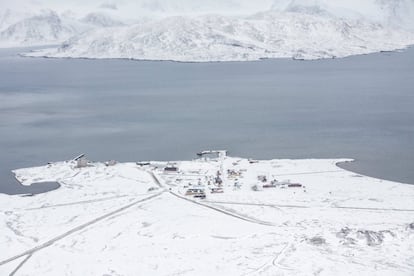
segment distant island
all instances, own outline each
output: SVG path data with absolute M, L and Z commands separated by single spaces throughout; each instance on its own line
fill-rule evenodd
M 119 5 L 100 5 L 80 11 L 68 4 L 52 9 L 43 9 L 42 1 L 24 11 L 9 8 L 0 12 L 0 47 L 43 46 L 35 51 L 22 54 L 25 56 L 40 57 L 108 59 L 116 58 L 142 60 L 169 60 L 185 62 L 241 61 L 258 60 L 268 58 L 290 58 L 304 60 L 335 58 L 402 49 L 414 44 L 414 4 L 410 1 L 364 1 L 363 5 L 349 1 L 284 1 L 269 1 L 254 5 L 242 2 L 226 1 L 202 8 L 204 3 L 185 1 L 172 4 L 167 1 L 160 1 L 151 5 L 142 1 L 119 3 Z M 49 48 L 43 45 L 56 45 Z

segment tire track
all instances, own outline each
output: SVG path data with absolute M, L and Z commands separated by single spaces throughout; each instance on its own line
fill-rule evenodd
M 336 173 L 343 172 L 346 170 L 332 170 L 328 171 L 322 171 L 306 172 L 293 173 L 277 174 L 272 175 L 276 177 L 280 176 L 284 176 L 299 175 L 308 175 L 313 174 L 330 173 Z
M 163 186 L 155 173 L 151 171 L 150 173 L 155 181 L 159 186 L 167 191 L 172 195 L 178 198 L 204 207 L 224 214 L 245 221 L 252 223 L 268 226 L 274 226 L 274 224 L 266 221 L 263 221 L 253 218 L 247 216 L 233 211 L 227 210 L 224 208 L 219 207 L 211 204 L 208 204 L 188 198 L 170 190 L 168 190 Z
M 24 259 L 20 264 L 19 262 L 19 265 L 8 275 L 10 276 L 14 276 L 19 269 L 27 262 L 30 257 L 31 259 L 32 254 L 30 254 L 25 258 Z
M 384 208 L 364 207 L 342 206 L 326 206 L 328 207 L 320 206 L 315 206 L 293 205 L 274 204 L 258 203 L 240 202 L 224 201 L 207 201 L 205 202 L 220 204 L 238 205 L 255 206 L 271 207 L 280 208 L 320 208 L 327 209 L 325 208 L 340 209 L 358 210 L 375 211 L 383 211 L 404 212 L 414 212 L 414 209 L 408 209 L 388 208 Z
M 49 208 L 61 207 L 74 205 L 81 204 L 92 203 L 109 200 L 114 199 L 116 199 L 131 196 L 129 197 L 136 196 L 138 195 L 121 195 L 119 196 L 115 196 L 103 198 L 94 199 L 81 201 L 64 203 L 57 204 L 53 205 L 49 205 L 38 207 L 36 207 L 24 209 L 26 211 L 39 210 Z
M 31 255 L 42 249 L 43 249 L 52 245 L 56 242 L 63 239 L 68 236 L 79 231 L 84 229 L 113 215 L 123 211 L 132 207 L 138 204 L 152 199 L 161 195 L 165 191 L 161 191 L 148 197 L 141 199 L 126 205 L 115 210 L 111 212 L 105 214 L 90 221 L 71 229 L 71 230 L 67 231 L 62 234 L 55 237 L 31 249 L 25 251 L 19 254 L 1 261 L 0 262 L 0 266 L 6 264 L 19 258 L 27 255 Z
M 245 202 L 247 203 L 241 202 L 223 201 L 206 201 L 210 203 L 223 204 L 238 205 L 257 206 L 270 207 L 279 208 L 283 207 L 288 208 L 312 208 L 308 206 L 298 205 L 291 205 L 273 204 L 257 203 L 253 203 Z

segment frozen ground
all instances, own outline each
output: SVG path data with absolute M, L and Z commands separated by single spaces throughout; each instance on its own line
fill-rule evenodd
M 242 158 L 225 157 L 214 159 L 201 159 L 168 163 L 178 168 L 179 172 L 164 172 L 167 162 L 153 162 L 149 165 L 122 162 L 110 167 L 100 163 L 89 163 L 89 167 L 77 168 L 74 161 L 58 162 L 41 167 L 15 170 L 16 177 L 25 185 L 36 182 L 57 181 L 62 185 L 58 190 L 34 196 L 12 196 L 0 195 L 1 216 L 0 237 L 0 275 L 29 275 L 343 275 L 414 275 L 414 186 L 365 177 L 339 168 L 335 163 L 348 160 L 331 159 L 321 160 L 275 160 L 252 162 Z M 188 188 L 201 186 L 206 192 L 206 199 L 197 199 L 184 195 Z M 222 180 L 223 193 L 209 193 L 218 171 Z M 286 184 L 271 188 L 260 188 L 275 179 Z M 303 187 L 288 187 L 288 183 L 300 183 Z M 265 177 L 267 182 L 259 181 L 258 176 Z M 251 190 L 255 184 L 260 191 Z

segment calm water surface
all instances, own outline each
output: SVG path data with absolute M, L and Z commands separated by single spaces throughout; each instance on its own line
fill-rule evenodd
M 17 55 L 23 49 L 0 49 L 0 192 L 11 193 L 40 192 L 51 188 L 50 184 L 24 189 L 14 180 L 10 170 L 22 167 L 42 165 L 50 161 L 67 160 L 84 151 L 93 160 L 115 159 L 121 161 L 190 159 L 200 149 L 227 148 L 232 155 L 257 158 L 329 158 L 344 157 L 355 158 L 357 162 L 346 165 L 348 169 L 371 176 L 414 184 L 414 48 L 400 53 L 383 53 L 339 59 L 305 62 L 289 60 L 268 60 L 257 62 L 199 63 L 152 62 L 121 60 L 92 60 L 23 58 Z

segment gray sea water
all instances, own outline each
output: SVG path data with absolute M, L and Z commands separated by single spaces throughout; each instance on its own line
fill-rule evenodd
M 288 59 L 266 60 L 254 62 L 190 63 L 140 61 L 24 58 L 17 55 L 24 49 L 0 49 L 0 192 L 11 194 L 41 192 L 53 188 L 53 183 L 24 188 L 13 179 L 12 169 L 45 164 L 50 161 L 66 160 L 85 152 L 90 159 L 103 161 L 113 159 L 121 161 L 190 159 L 201 149 L 228 149 L 231 155 L 261 159 L 280 158 L 355 158 L 356 162 L 344 165 L 348 169 L 370 176 L 414 184 L 414 48 L 402 52 L 382 53 L 338 59 L 311 61 L 296 61 Z

